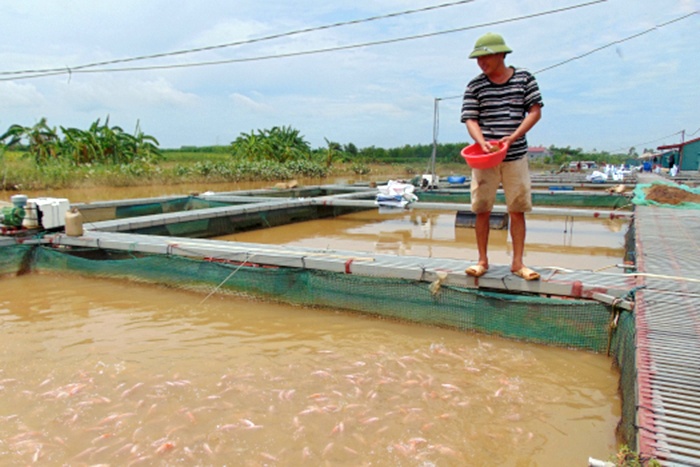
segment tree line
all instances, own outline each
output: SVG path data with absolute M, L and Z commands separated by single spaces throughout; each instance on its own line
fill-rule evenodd
M 161 150 L 157 138 L 142 132 L 138 123 L 133 134 L 126 133 L 120 126 L 109 125 L 109 115 L 103 123 L 99 118 L 85 130 L 60 126 L 60 132 L 43 118 L 34 126 L 11 125 L 0 138 L 4 148 L 25 151 L 40 166 L 57 160 L 77 165 L 96 164 L 128 164 L 135 161 L 154 163 L 161 159 L 164 153 L 177 152 L 189 152 L 207 154 L 228 154 L 236 161 L 258 162 L 262 161 L 283 164 L 300 161 L 316 164 L 326 170 L 330 169 L 335 162 L 353 163 L 359 173 L 365 164 L 415 164 L 429 162 L 434 149 L 432 144 L 405 145 L 393 148 L 383 148 L 374 146 L 359 148 L 353 143 L 343 144 L 325 139 L 326 147 L 312 148 L 300 131 L 290 126 L 279 126 L 242 133 L 229 145 L 200 147 L 184 146 L 178 149 Z M 549 149 L 549 155 L 542 160 L 542 164 L 559 165 L 578 160 L 614 163 L 623 163 L 630 155 L 595 151 L 587 152 L 580 148 L 558 147 L 551 145 Z M 439 143 L 436 148 L 436 163 L 462 163 L 460 152 L 464 143 Z

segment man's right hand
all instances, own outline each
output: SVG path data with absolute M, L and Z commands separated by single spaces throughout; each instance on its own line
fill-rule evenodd
M 495 152 L 496 152 L 500 149 L 498 145 L 493 145 L 487 141 L 482 142 L 480 145 L 484 154 L 489 154 Z

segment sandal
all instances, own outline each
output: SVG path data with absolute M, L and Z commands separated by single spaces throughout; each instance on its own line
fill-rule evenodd
M 527 267 L 523 266 L 520 270 L 516 271 L 510 271 L 515 275 L 527 281 L 531 281 L 540 279 L 540 274 Z
M 465 271 L 466 274 L 472 277 L 481 277 L 487 272 L 488 268 L 480 264 L 476 264 L 476 265 L 469 266 Z

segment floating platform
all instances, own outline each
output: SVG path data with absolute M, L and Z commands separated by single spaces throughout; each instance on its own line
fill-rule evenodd
M 634 276 L 621 273 L 608 273 L 569 270 L 560 268 L 539 268 L 542 280 L 527 282 L 511 273 L 509 267 L 494 265 L 484 277 L 474 279 L 463 272 L 473 261 L 371 254 L 346 251 L 265 245 L 211 240 L 205 238 L 310 219 L 341 215 L 349 212 L 378 209 L 374 200 L 376 189 L 330 185 L 290 190 L 254 190 L 242 192 L 210 193 L 187 197 L 168 197 L 85 204 L 78 207 L 86 220 L 83 237 L 70 237 L 61 233 L 46 235 L 41 241 L 48 244 L 83 248 L 97 248 L 153 254 L 174 255 L 231 261 L 248 262 L 253 256 L 256 264 L 277 267 L 308 268 L 329 272 L 386 278 L 395 278 L 432 283 L 439 279 L 443 285 L 468 288 L 592 300 L 630 310 L 635 306 L 630 300 L 620 298 L 634 286 Z M 586 209 L 537 206 L 532 213 L 553 216 L 599 218 L 632 218 L 632 211 Z M 410 209 L 469 212 L 469 204 L 420 201 L 410 205 Z M 493 209 L 496 214 L 506 214 L 505 206 L 498 205 Z M 594 197 L 607 196 L 594 193 Z
M 615 302 L 622 309 L 633 310 L 633 303 L 618 298 L 626 295 L 636 282 L 634 274 L 611 273 L 569 270 L 560 268 L 537 268 L 543 278 L 538 281 L 526 281 L 514 275 L 507 266 L 493 265 L 483 277 L 475 278 L 466 275 L 463 270 L 475 263 L 459 260 L 404 256 L 382 255 L 350 251 L 267 245 L 200 239 L 170 238 L 160 236 L 93 231 L 87 231 L 82 237 L 72 237 L 58 233 L 45 236 L 42 241 L 53 246 L 66 246 L 82 248 L 94 248 L 151 254 L 168 255 L 269 266 L 307 269 L 380 278 L 391 278 L 432 283 L 440 278 L 442 285 L 469 288 L 480 288 L 497 291 L 596 300 L 608 304 Z

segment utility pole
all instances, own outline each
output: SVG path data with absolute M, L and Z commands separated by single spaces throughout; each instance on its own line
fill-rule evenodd
M 430 169 L 431 179 L 428 185 L 429 190 L 436 178 L 436 160 L 438 135 L 439 123 L 439 104 L 440 98 L 434 98 L 434 110 L 433 133 L 433 146 L 430 164 Z
M 678 148 L 678 161 L 679 173 L 682 166 L 683 160 L 683 146 L 685 139 L 685 129 L 684 129 L 682 130 L 681 131 L 681 142 Z M 698 170 L 700 171 L 700 164 Z

